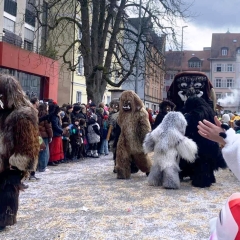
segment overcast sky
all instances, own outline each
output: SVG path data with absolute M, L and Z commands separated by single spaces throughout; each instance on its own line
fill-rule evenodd
M 224 33 L 228 31 L 232 33 L 240 33 L 240 0 L 183 0 L 187 3 L 192 4 L 189 10 L 191 14 L 196 16 L 189 19 L 188 23 L 183 23 L 182 27 L 186 25 L 189 27 L 184 28 L 183 41 L 183 50 L 201 50 L 205 47 L 211 47 L 211 39 L 212 33 Z

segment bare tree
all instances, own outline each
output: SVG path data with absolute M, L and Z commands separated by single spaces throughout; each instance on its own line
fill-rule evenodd
M 77 59 L 71 57 L 73 52 L 77 50 L 83 59 L 84 65 L 84 75 L 86 80 L 86 84 L 88 99 L 92 99 L 95 102 L 101 102 L 107 84 L 118 87 L 127 80 L 130 75 L 134 73 L 134 68 L 136 65 L 137 52 L 140 45 L 144 46 L 141 55 L 147 56 L 145 61 L 160 67 L 162 66 L 164 55 L 161 48 L 154 51 L 152 46 L 157 44 L 156 40 L 151 33 L 152 32 L 165 36 L 170 33 L 174 42 L 175 36 L 174 28 L 177 19 L 186 19 L 188 9 L 182 0 L 114 0 L 49 0 L 46 8 L 44 9 L 35 6 L 36 14 L 39 26 L 43 29 L 47 29 L 49 38 L 46 48 L 57 59 L 62 58 L 64 63 L 67 64 L 69 70 L 75 71 L 78 63 Z M 149 24 L 142 24 L 140 33 L 129 24 L 129 17 L 133 16 L 138 17 L 138 13 L 140 6 L 142 10 L 141 19 L 147 19 Z M 42 14 L 47 12 L 48 21 L 43 21 Z M 131 43 L 131 50 L 129 50 L 129 45 L 125 43 Z M 80 32 L 80 36 L 76 37 Z

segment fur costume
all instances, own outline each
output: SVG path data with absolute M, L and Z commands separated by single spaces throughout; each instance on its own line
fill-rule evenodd
M 120 99 L 119 110 L 118 123 L 121 129 L 121 131 L 118 142 L 117 147 L 116 160 L 116 164 L 117 178 L 122 179 L 129 179 L 131 175 L 131 162 L 134 162 L 136 165 L 142 172 L 149 173 L 152 165 L 151 161 L 147 154 L 144 153 L 142 145 L 146 134 L 151 131 L 151 127 L 148 118 L 148 114 L 144 107 L 143 103 L 136 93 L 132 91 L 124 91 L 121 95 Z
M 204 99 L 197 97 L 192 97 L 187 99 L 183 110 L 188 124 L 185 135 L 195 141 L 198 147 L 198 156 L 194 163 L 187 163 L 184 161 L 180 161 L 180 165 L 181 171 L 180 176 L 183 180 L 183 177 L 190 177 L 192 181 L 193 186 L 202 188 L 206 187 L 210 187 L 216 181 L 214 175 L 214 171 L 218 170 L 218 168 L 226 168 L 226 164 L 222 156 L 219 144 L 202 137 L 198 132 L 197 126 L 199 121 L 203 121 L 205 119 L 213 123 L 214 123 L 214 119 L 215 113 L 209 105 Z
M 18 208 L 18 204 L 19 190 L 21 190 L 21 181 L 28 171 L 35 171 L 37 164 L 40 146 L 39 141 L 38 122 L 37 113 L 25 95 L 18 81 L 11 76 L 5 75 L 0 75 L 0 227 L 3 228 L 8 225 L 12 225 L 16 223 L 16 216 Z
M 159 104 L 159 107 L 160 111 L 156 117 L 153 127 L 154 130 L 159 124 L 160 124 L 167 113 L 171 111 L 175 111 L 174 110 L 176 106 L 174 103 L 168 100 L 165 100 Z
M 168 189 L 176 189 L 180 188 L 179 170 L 179 163 L 180 157 L 190 162 L 194 162 L 197 152 L 197 147 L 196 143 L 184 136 L 187 124 L 187 123 L 183 115 L 179 112 L 169 112 L 164 118 L 161 124 L 154 130 L 146 135 L 143 146 L 145 154 L 154 151 L 154 162 L 148 177 L 148 181 L 149 185 L 158 186 L 164 185 L 162 186 Z
M 225 160 L 226 158 L 227 165 L 238 179 L 240 182 L 240 146 L 239 148 L 240 142 L 240 134 L 236 134 L 234 130 L 227 125 L 226 124 L 222 124 L 221 127 L 226 130 L 225 132 L 221 132 L 219 135 L 224 138 L 224 140 L 226 143 L 222 150 L 222 153 Z
M 195 96 L 203 98 L 212 108 L 215 108 L 216 102 L 216 97 L 215 92 L 211 83 L 207 76 L 203 73 L 199 72 L 183 72 L 176 75 L 168 91 L 168 99 L 172 101 L 176 106 L 176 111 L 181 111 L 182 107 L 183 109 L 184 104 L 189 97 L 191 97 Z

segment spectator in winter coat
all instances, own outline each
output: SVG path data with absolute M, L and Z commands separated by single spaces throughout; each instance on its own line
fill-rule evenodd
M 62 126 L 63 130 L 62 139 L 63 146 L 64 158 L 64 162 L 67 162 L 67 158 L 70 154 L 69 153 L 69 148 L 70 136 L 69 123 L 67 122 L 63 122 Z
M 103 120 L 102 133 L 102 142 L 100 152 L 101 155 L 107 155 L 109 154 L 108 145 L 108 141 L 107 137 L 109 125 L 108 120 L 108 115 L 105 115 Z
M 97 147 L 98 149 L 98 144 L 100 141 L 100 127 L 98 123 L 97 122 L 97 115 L 93 114 L 90 118 L 88 124 L 87 135 L 88 139 L 89 147 L 87 154 L 89 157 L 93 157 L 97 158 L 99 157 L 98 154 Z
M 39 131 L 40 135 L 42 138 L 46 147 L 45 149 L 39 152 L 39 156 L 38 167 L 39 172 L 43 172 L 45 171 L 48 164 L 49 158 L 49 144 L 52 140 L 53 134 L 51 123 L 50 123 L 46 120 L 39 123 Z M 38 114 L 39 118 L 47 115 L 48 114 L 47 107 L 48 107 L 46 103 L 42 103 L 41 105 L 40 103 L 38 110 Z
M 51 121 L 53 133 L 53 137 L 52 141 L 49 145 L 50 154 L 49 165 L 56 166 L 56 164 L 60 163 L 64 158 L 63 148 L 62 143 L 62 136 L 63 130 L 61 126 L 60 119 L 60 115 L 59 117 L 60 112 L 60 108 L 58 105 L 52 104 L 50 105 L 49 106 L 49 112 L 51 115 Z
M 62 119 L 62 123 L 68 123 L 69 126 L 71 123 L 71 114 L 73 110 L 73 109 L 72 105 L 67 105 L 66 108 L 65 115 Z
M 82 107 L 79 105 L 74 105 L 73 108 L 73 110 L 71 114 L 71 120 L 73 124 L 74 120 L 75 119 L 86 119 L 85 113 L 84 115 L 82 112 Z
M 80 119 L 79 123 L 80 127 L 80 130 L 82 135 L 81 139 L 82 137 L 82 141 L 81 141 L 82 143 L 80 147 L 79 155 L 79 159 L 81 156 L 82 158 L 87 156 L 86 151 L 87 140 L 86 137 L 86 121 L 84 119 Z

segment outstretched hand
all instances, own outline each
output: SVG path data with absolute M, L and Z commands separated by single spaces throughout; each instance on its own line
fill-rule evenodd
M 212 123 L 206 120 L 200 121 L 199 120 L 199 125 L 197 126 L 199 130 L 198 131 L 199 134 L 203 137 L 212 141 L 220 143 L 220 144 L 225 145 L 225 143 L 224 139 L 220 136 L 219 135 L 220 132 L 224 132 L 225 131 L 222 127 L 221 129 L 221 123 L 216 116 L 214 118 L 215 124 Z

